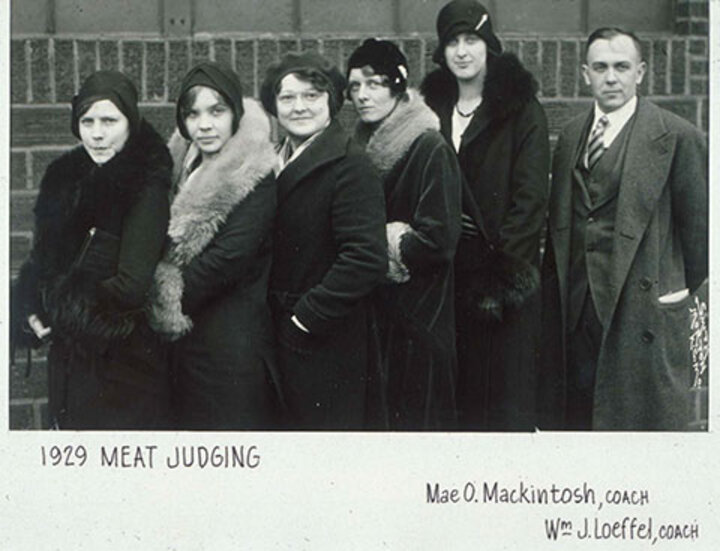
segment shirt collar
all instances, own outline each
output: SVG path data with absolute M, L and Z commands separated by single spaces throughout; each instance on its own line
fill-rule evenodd
M 592 128 L 596 126 L 597 122 L 603 115 L 607 117 L 608 121 L 608 127 L 619 129 L 623 127 L 626 122 L 630 119 L 635 112 L 638 100 L 637 95 L 635 95 L 621 107 L 609 113 L 602 112 L 596 102 L 594 106 L 594 116 Z

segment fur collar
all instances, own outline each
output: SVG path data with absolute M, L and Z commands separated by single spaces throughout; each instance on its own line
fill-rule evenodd
M 150 124 L 142 120 L 137 134 L 133 135 L 120 153 L 101 166 L 95 164 L 81 145 L 62 155 L 49 166 L 44 177 L 35 210 L 39 229 L 53 232 L 65 226 L 68 221 L 75 222 L 85 217 L 91 218 L 100 203 L 118 205 L 124 210 L 132 205 L 146 186 L 155 183 L 165 183 L 169 181 L 166 175 L 170 171 L 171 160 L 164 142 Z
M 440 126 L 438 118 L 433 112 L 422 100 L 417 91 L 409 89 L 407 93 L 409 98 L 400 100 L 394 110 L 375 128 L 358 120 L 354 137 L 362 144 L 366 144 L 366 152 L 383 178 L 402 160 L 418 137 L 428 130 L 439 130 Z
M 157 266 L 148 315 L 151 326 L 158 332 L 173 340 L 189 332 L 192 327 L 192 320 L 182 312 L 183 281 L 182 268 L 203 251 L 215 236 L 234 207 L 242 202 L 272 170 L 277 161 L 273 145 L 270 140 L 270 121 L 255 99 L 243 98 L 244 113 L 236 132 L 229 140 L 215 159 L 203 162 L 192 174 L 192 181 L 178 189 L 178 181 L 183 174 L 184 162 L 191 144 L 176 131 L 169 142 L 169 148 L 175 161 L 175 174 L 174 199 L 171 205 L 170 221 L 168 230 L 169 242 L 163 258 Z
M 522 64 L 514 53 L 502 53 L 491 66 L 484 80 L 483 97 L 483 104 L 487 106 L 486 111 L 491 118 L 498 120 L 507 118 L 521 109 L 527 103 L 535 97 L 538 87 L 535 78 Z M 420 90 L 428 105 L 436 112 L 442 112 L 453 106 L 457 100 L 458 94 L 456 80 L 447 68 L 442 67 L 427 75 L 423 81 Z
M 245 98 L 243 102 L 245 111 L 237 131 L 228 141 L 219 155 L 211 161 L 202 163 L 192 174 L 192 182 L 177 191 L 178 181 L 174 181 L 174 199 L 172 203 L 168 235 L 171 241 L 169 259 L 181 266 L 187 264 L 204 249 L 212 239 L 231 211 L 238 204 L 265 178 L 275 165 L 276 157 L 270 138 L 270 122 L 255 100 Z M 190 143 L 182 138 L 177 130 L 171 138 L 168 146 L 174 159 L 175 175 L 179 178 Z

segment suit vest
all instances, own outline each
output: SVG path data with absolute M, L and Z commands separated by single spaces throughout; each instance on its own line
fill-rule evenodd
M 629 138 L 635 119 L 634 114 L 590 172 L 584 165 L 584 155 L 589 129 L 589 125 L 577 157 L 577 162 L 573 170 L 572 207 L 573 211 L 569 271 L 568 331 L 572 331 L 578 323 L 586 295 L 590 293 L 599 319 L 603 326 L 607 325 L 611 303 L 610 274 L 617 203 L 623 166 Z

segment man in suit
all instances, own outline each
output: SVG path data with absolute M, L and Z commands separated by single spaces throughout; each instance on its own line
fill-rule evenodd
M 543 302 L 542 381 L 538 391 L 541 427 L 580 430 L 681 430 L 687 427 L 689 410 L 687 396 L 692 381 L 689 354 L 689 306 L 692 293 L 704 280 L 708 272 L 707 147 L 703 134 L 690 123 L 636 95 L 646 71 L 638 39 L 634 34 L 615 28 L 601 28 L 588 37 L 583 76 L 594 97 L 593 109 L 569 122 L 561 134 L 554 155 L 547 244 L 543 267 Z

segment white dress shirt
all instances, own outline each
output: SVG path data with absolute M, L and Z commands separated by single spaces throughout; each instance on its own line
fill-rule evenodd
M 605 113 L 601 111 L 597 103 L 595 103 L 594 110 L 594 116 L 591 128 L 595 128 L 599 119 L 603 116 L 607 116 L 608 124 L 605 129 L 603 136 L 604 149 L 608 149 L 622 130 L 625 125 L 635 112 L 637 105 L 638 97 L 634 96 L 620 108 L 609 113 Z

